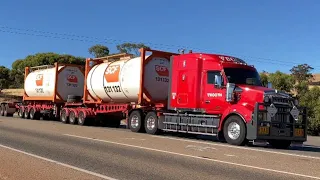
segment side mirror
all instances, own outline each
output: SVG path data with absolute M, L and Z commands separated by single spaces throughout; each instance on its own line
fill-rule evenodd
M 227 83 L 226 90 L 226 101 L 228 102 L 232 102 L 233 100 L 233 93 L 235 88 L 235 84 L 233 83 Z
M 221 88 L 222 86 L 222 76 L 218 75 L 215 75 L 215 86 L 218 86 L 216 87 Z
M 267 84 L 267 88 L 268 88 L 272 89 L 273 87 L 271 86 L 273 86 L 271 82 L 268 82 Z

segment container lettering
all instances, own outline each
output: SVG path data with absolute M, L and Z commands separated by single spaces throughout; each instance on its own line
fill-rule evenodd
M 36 77 L 36 86 L 43 86 L 43 74 L 37 74 Z
M 222 97 L 223 96 L 222 93 L 207 93 L 207 96 L 210 97 Z
M 116 93 L 121 92 L 121 90 L 120 86 L 108 86 L 104 87 L 104 88 L 107 93 L 111 93 L 116 92 Z
M 36 93 L 44 93 L 44 92 L 43 88 L 35 88 Z
M 169 82 L 169 78 L 159 77 L 155 77 L 156 81 L 165 82 Z
M 219 56 L 220 59 L 224 61 L 224 60 L 229 61 L 235 61 L 235 58 L 231 57 L 223 56 Z
M 120 69 L 120 65 L 112 65 L 114 66 L 110 66 L 106 69 L 105 74 L 106 75 L 104 75 L 107 82 L 118 82 L 119 80 Z
M 74 87 L 74 88 L 78 87 L 78 84 L 68 83 L 65 84 L 69 87 Z
M 169 76 L 169 72 L 167 67 L 165 66 L 155 65 L 155 70 L 159 76 L 164 76 L 168 77 Z

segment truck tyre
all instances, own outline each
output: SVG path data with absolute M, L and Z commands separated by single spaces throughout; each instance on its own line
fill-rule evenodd
M 142 132 L 144 131 L 144 127 L 143 123 L 144 121 L 142 120 L 142 116 L 140 112 L 141 111 L 136 110 L 134 111 L 133 111 L 130 115 L 128 119 L 128 123 L 131 131 L 134 132 Z
M 145 118 L 144 125 L 145 125 L 145 129 L 148 134 L 158 134 L 159 130 L 158 129 L 158 118 L 155 112 L 148 112 Z
M 228 118 L 224 124 L 223 131 L 225 139 L 229 144 L 234 145 L 241 146 L 245 145 L 246 141 L 246 128 L 245 124 L 242 119 L 238 116 L 237 115 L 233 115 Z
M 4 104 L 1 104 L 0 109 L 0 116 L 4 116 Z
M 19 107 L 18 116 L 21 118 L 23 118 L 24 114 L 23 107 Z
M 74 111 L 70 111 L 69 116 L 69 123 L 71 124 L 75 124 L 77 119 L 76 118 L 75 112 Z
M 270 140 L 269 143 L 273 148 L 280 149 L 288 149 L 290 146 L 291 145 L 291 141 L 285 140 Z
M 9 106 L 7 103 L 4 107 L 4 116 L 8 117 L 12 117 L 13 115 L 13 113 L 8 113 Z
M 24 112 L 23 118 L 28 119 L 30 119 L 30 114 L 27 108 L 26 109 L 25 107 Z
M 68 119 L 68 117 L 65 109 L 64 108 L 61 112 L 60 121 L 65 124 L 67 123 Z
M 79 125 L 83 126 L 86 122 L 87 117 L 86 119 L 85 115 L 83 111 L 80 111 L 78 114 L 78 125 Z
M 36 112 L 34 108 L 31 108 L 30 111 L 30 119 L 34 120 L 36 115 Z

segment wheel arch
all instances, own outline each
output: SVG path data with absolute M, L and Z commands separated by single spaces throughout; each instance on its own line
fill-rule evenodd
M 128 112 L 128 118 L 130 116 L 132 112 L 136 111 L 140 111 L 141 115 L 145 115 L 145 111 L 144 113 L 143 109 L 139 108 L 132 108 L 134 109 L 130 109 Z
M 232 116 L 236 116 L 240 117 L 241 120 L 246 124 L 246 121 L 244 117 L 238 112 L 232 112 L 230 113 L 222 119 L 222 120 L 219 127 L 219 133 L 223 133 L 223 128 L 225 123 L 228 118 Z M 244 127 L 247 128 L 246 126 Z
M 219 126 L 220 130 L 218 132 L 218 137 L 222 139 L 230 144 L 237 145 L 241 145 L 239 146 L 245 145 L 248 141 L 246 137 L 247 137 L 247 128 L 246 121 L 242 115 L 240 113 L 236 112 L 232 112 L 228 114 L 223 120 L 220 127 Z M 226 137 L 229 135 L 225 134 L 229 132 L 228 131 L 227 129 L 225 133 L 225 127 L 224 127 L 226 122 L 230 120 L 228 119 L 231 117 L 234 117 L 239 120 L 238 121 L 243 123 L 243 134 L 239 136 L 237 140 L 231 140 L 230 137 Z M 234 118 L 229 119 L 231 120 L 234 120 Z M 241 129 L 240 130 L 241 132 Z

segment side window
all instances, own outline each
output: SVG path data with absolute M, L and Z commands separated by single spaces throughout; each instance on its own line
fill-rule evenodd
M 221 75 L 221 72 L 219 71 L 207 71 L 207 84 L 215 84 L 215 75 Z M 223 82 L 222 83 L 223 85 Z

